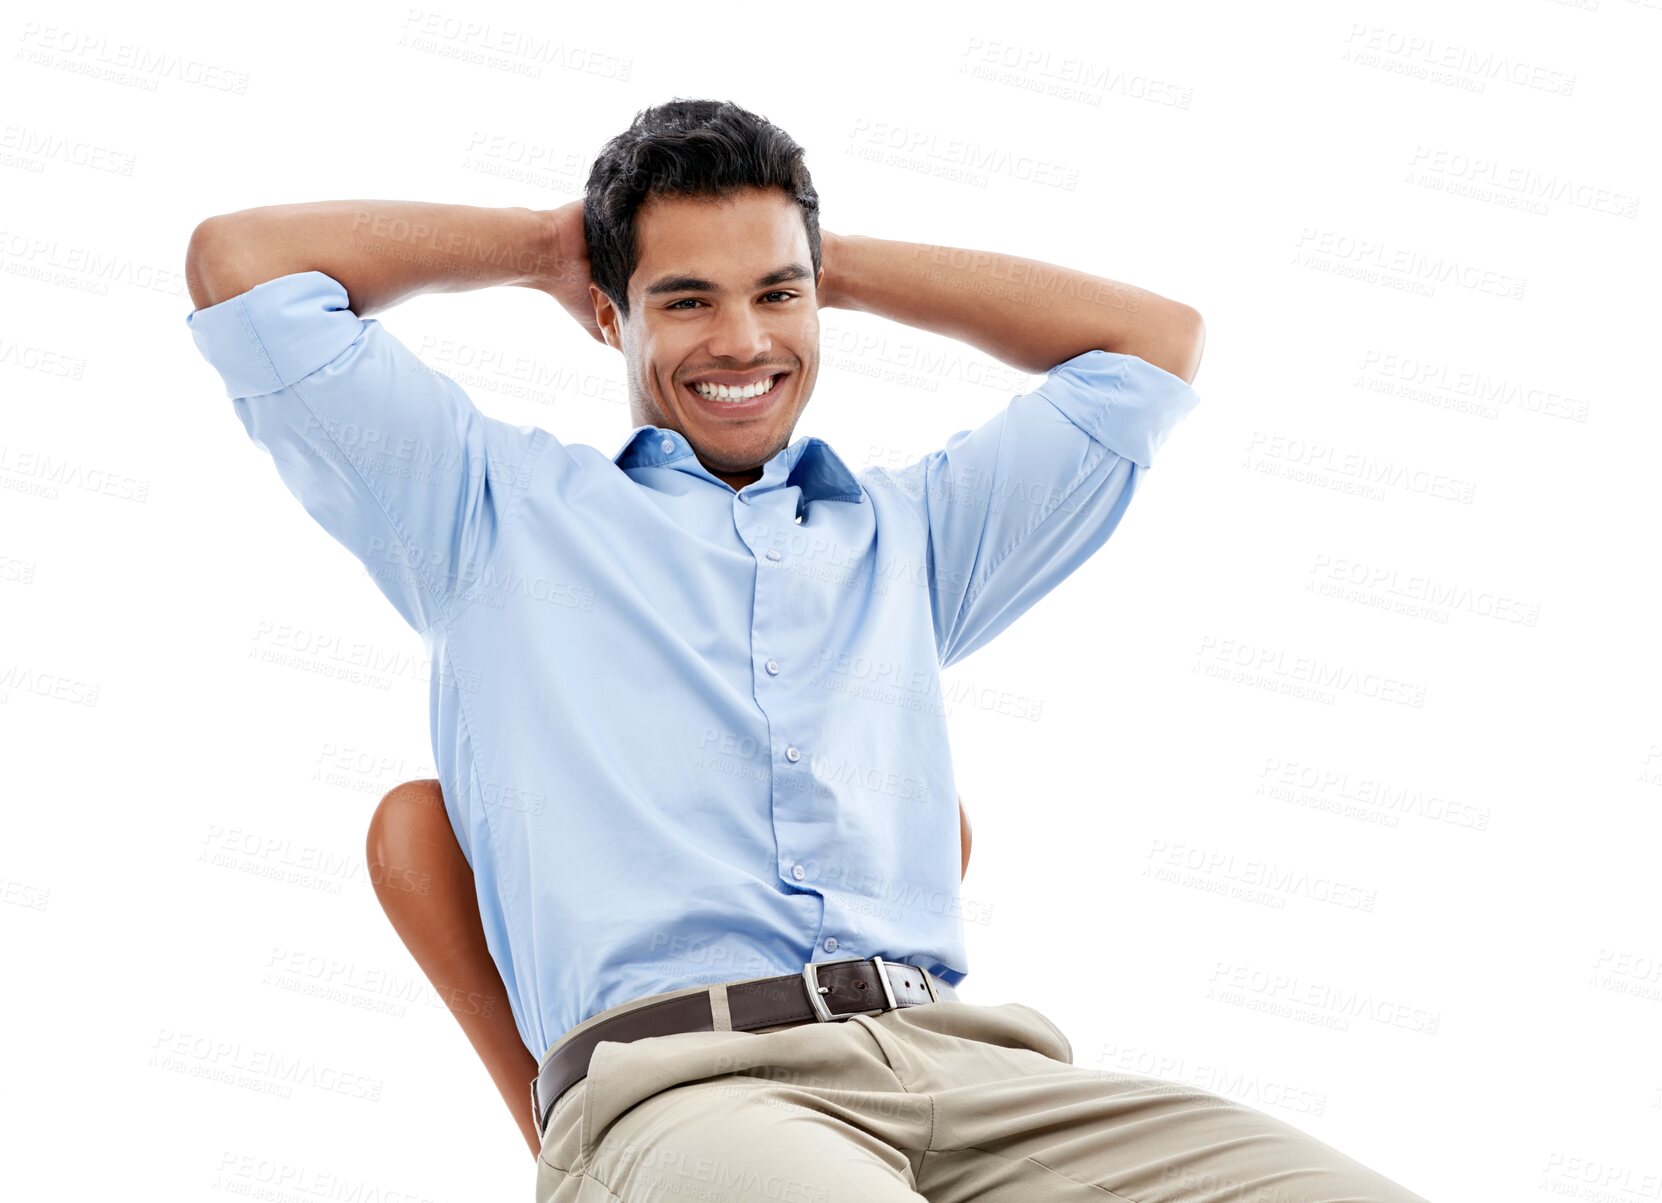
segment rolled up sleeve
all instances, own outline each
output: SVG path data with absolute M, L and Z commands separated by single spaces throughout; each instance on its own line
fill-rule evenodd
M 199 351 L 220 375 L 237 414 L 254 444 L 271 456 L 281 480 L 318 523 L 362 562 L 407 623 L 419 632 L 443 620 L 483 575 L 519 497 L 529 488 L 531 471 L 547 433 L 539 427 L 512 425 L 482 414 L 457 382 L 430 369 L 375 319 L 361 319 L 349 309 L 346 287 L 324 273 L 309 270 L 269 280 L 236 297 L 193 312 L 185 318 Z
M 956 432 L 943 447 L 892 476 L 921 509 L 926 530 L 930 599 L 941 666 L 948 667 L 990 641 L 1087 560 L 1112 535 L 1162 443 L 1201 399 L 1185 380 L 1136 356 L 1093 349 L 1054 367 L 1036 389 L 1013 398 L 1007 407 L 977 429 Z

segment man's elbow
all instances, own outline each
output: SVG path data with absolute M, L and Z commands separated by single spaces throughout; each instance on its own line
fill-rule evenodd
M 1198 372 L 1204 350 L 1206 335 L 1204 320 L 1197 309 L 1180 304 L 1159 345 L 1141 356 L 1146 360 L 1180 378 L 1187 384 L 1192 384 Z
M 187 287 L 193 306 L 201 309 L 231 298 L 247 290 L 247 285 L 239 286 L 236 274 L 236 259 L 239 242 L 226 215 L 208 217 L 195 227 L 187 248 L 185 267 Z
M 1187 354 L 1182 363 L 1182 370 L 1176 373 L 1187 383 L 1192 384 L 1198 372 L 1203 354 L 1206 340 L 1206 330 L 1204 320 L 1197 310 L 1189 309 L 1192 316 L 1192 327 Z

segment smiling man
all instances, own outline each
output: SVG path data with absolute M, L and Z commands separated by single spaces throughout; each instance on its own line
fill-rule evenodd
M 472 871 L 485 937 L 536 1072 L 528 1093 L 539 1144 L 537 1195 L 543 1201 L 665 1199 L 696 1191 L 729 1199 L 991 1200 L 1416 1200 L 1415 1196 L 1288 1124 L 1189 1085 L 1074 1067 L 1067 1037 L 1030 1004 L 971 1005 L 955 996 L 968 971 L 959 884 L 961 837 L 939 674 L 1003 631 L 1107 542 L 1172 428 L 1191 410 L 1204 330 L 1195 309 L 1119 282 L 1015 256 L 825 232 L 802 148 L 775 126 L 731 103 L 680 99 L 643 112 L 596 157 L 583 200 L 548 212 L 389 201 L 320 202 L 243 210 L 201 222 L 188 252 L 192 336 L 223 379 L 237 416 L 309 514 L 360 560 L 432 656 L 431 737 L 447 815 Z M 614 455 L 483 415 L 456 382 L 430 370 L 370 315 L 415 294 L 495 285 L 540 289 L 624 359 L 634 426 Z M 981 424 L 900 468 L 851 466 L 822 439 L 792 436 L 819 378 L 819 312 L 841 306 L 952 337 L 1044 380 Z M 1035 996 L 1092 985 L 1093 971 L 1035 965 Z
M 636 267 L 637 321 L 629 322 L 622 309 L 601 291 L 599 308 L 609 344 L 624 352 L 633 395 L 640 400 L 635 420 L 684 433 L 705 467 L 736 490 L 759 479 L 765 462 L 786 446 L 817 380 L 819 290 L 796 200 L 777 189 L 751 188 L 717 200 L 651 197 L 634 216 L 644 252 Z M 753 276 L 738 274 L 762 265 L 773 265 Z

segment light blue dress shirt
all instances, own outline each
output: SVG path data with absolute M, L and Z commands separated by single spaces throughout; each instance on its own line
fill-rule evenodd
M 802 436 L 767 462 L 761 479 L 736 492 L 703 467 L 680 432 L 637 426 L 615 455 L 483 415 L 457 383 L 427 367 L 376 319 L 359 319 L 335 278 L 310 270 L 277 278 L 186 317 L 197 347 L 222 377 L 238 417 L 308 513 L 359 560 L 429 650 L 432 748 L 450 818 L 474 874 L 483 928 L 526 1047 L 538 1060 L 570 1026 L 632 998 L 698 984 L 799 972 L 805 963 L 874 956 L 921 965 L 955 987 L 968 972 L 960 888 L 961 835 L 939 672 L 988 642 L 1083 563 L 1113 533 L 1160 444 L 1199 399 L 1182 379 L 1137 357 L 1094 349 L 1068 360 L 986 422 L 905 467 L 851 470 L 824 440 Z

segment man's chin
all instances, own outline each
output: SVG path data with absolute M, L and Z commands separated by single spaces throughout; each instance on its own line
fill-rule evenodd
M 730 439 L 702 439 L 696 432 L 686 435 L 688 443 L 703 465 L 715 474 L 738 475 L 750 472 L 760 474 L 766 463 L 788 444 L 775 437 L 771 439 L 740 442 Z

